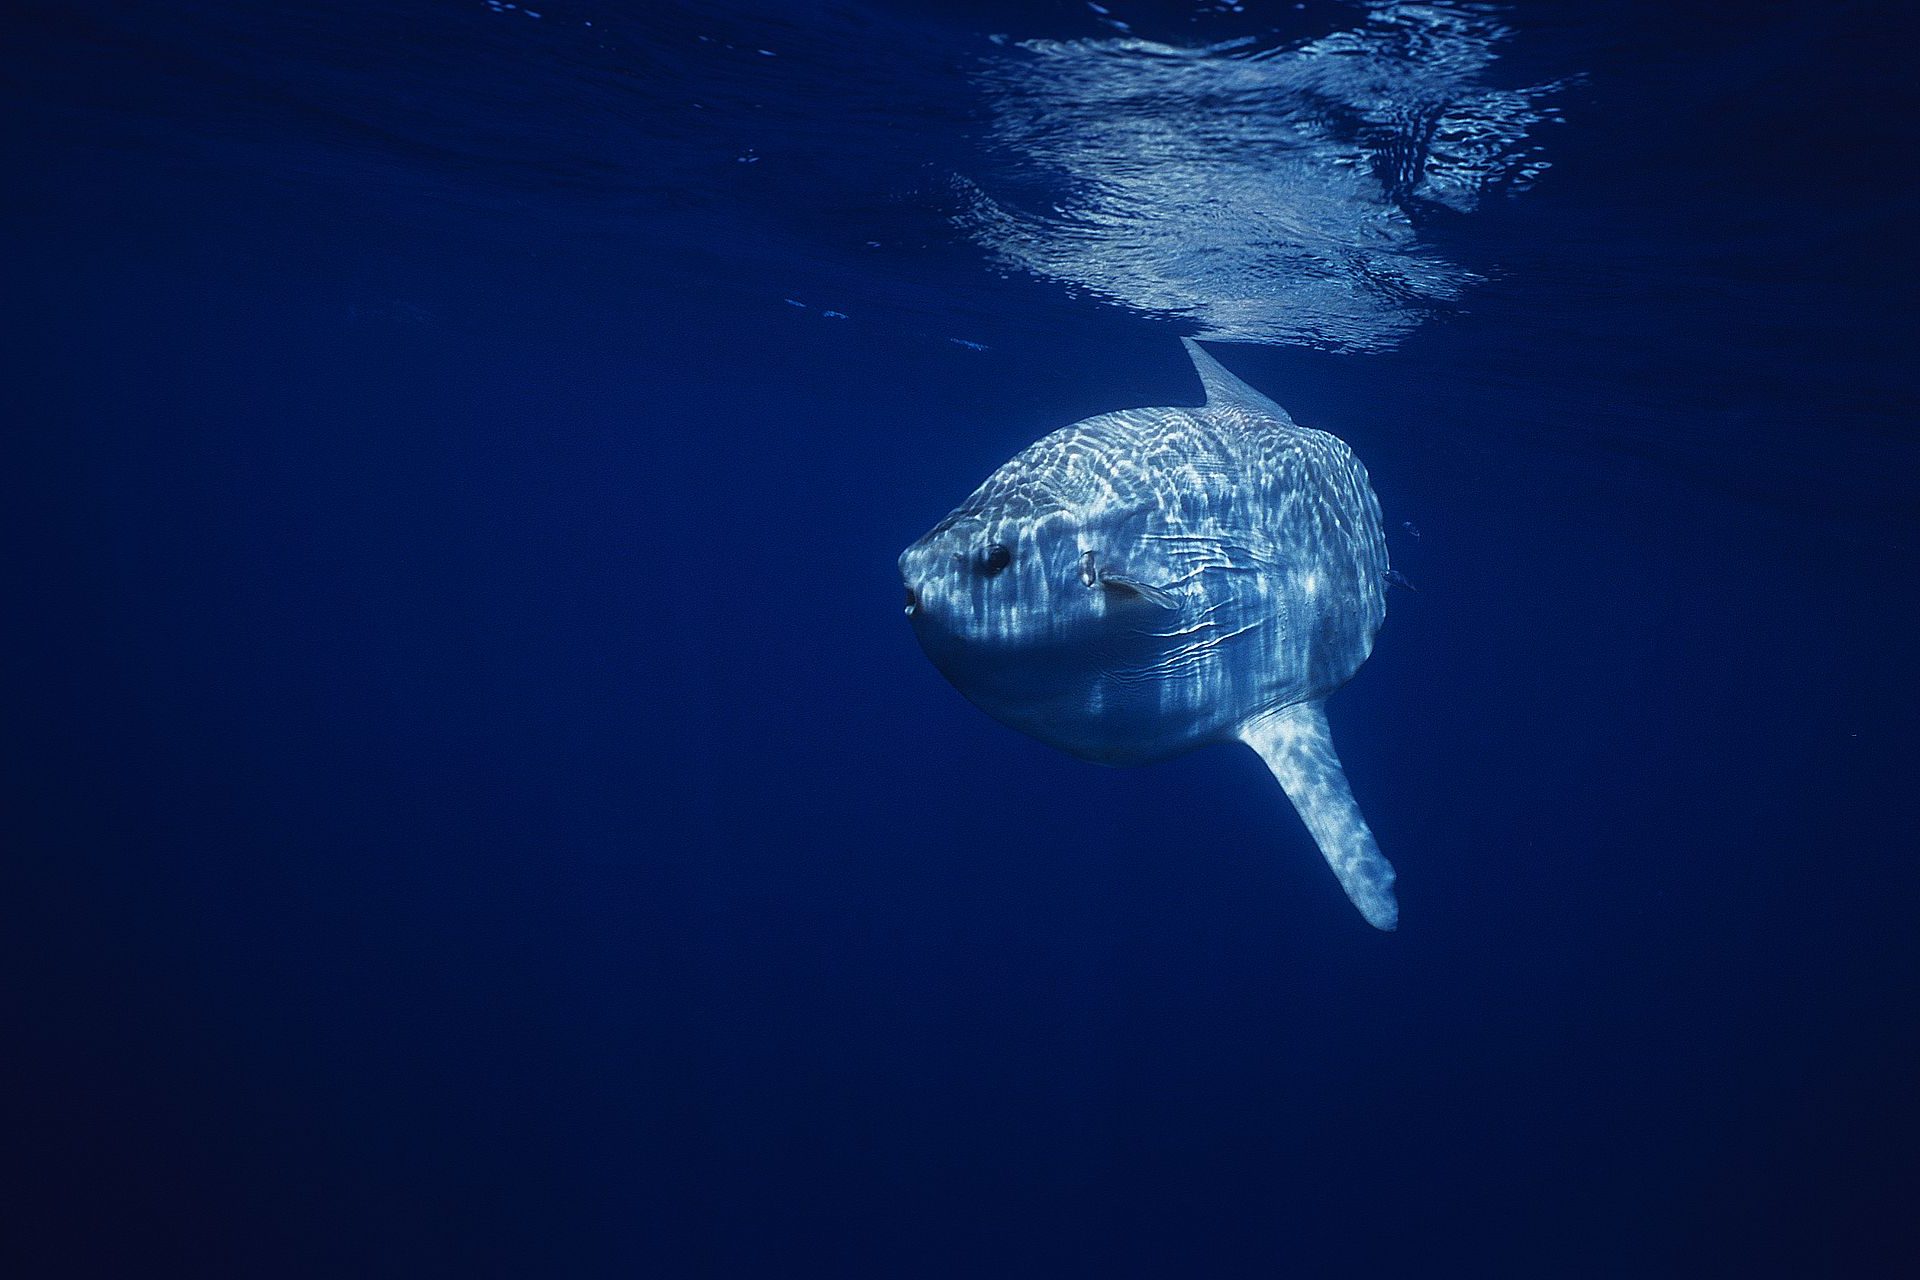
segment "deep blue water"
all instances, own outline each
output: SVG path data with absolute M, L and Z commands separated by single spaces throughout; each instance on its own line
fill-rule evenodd
M 1920 551 L 1911 72 L 1895 6 L 1410 6 L 1001 3 L 775 5 L 401 3 L 50 5 L 9 18 L 4 71 L 5 578 L 7 1234 L 23 1275 L 1904 1275 L 1920 1253 L 1913 558 Z M 1329 708 L 1354 787 L 1400 876 L 1401 930 L 1377 935 L 1345 903 L 1257 758 L 1223 746 L 1138 771 L 1085 766 L 992 723 L 940 680 L 901 619 L 894 557 L 1002 460 L 1045 431 L 1100 410 L 1198 399 L 1178 335 L 1215 334 L 1222 361 L 1367 461 L 1406 577 L 1373 658 Z

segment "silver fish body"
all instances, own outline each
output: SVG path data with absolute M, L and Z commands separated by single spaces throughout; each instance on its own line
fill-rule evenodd
M 1319 706 L 1367 659 L 1384 617 L 1388 564 L 1379 506 L 1362 465 L 1340 439 L 1305 427 L 1187 342 L 1208 397 L 1203 406 L 1133 409 L 1091 417 L 1046 436 L 1003 465 L 961 505 L 899 557 L 909 617 L 928 657 L 967 698 L 1000 721 L 1072 754 L 1110 765 L 1160 760 L 1213 741 L 1245 740 L 1272 766 L 1362 913 L 1383 929 L 1395 925 L 1392 874 L 1347 791 Z

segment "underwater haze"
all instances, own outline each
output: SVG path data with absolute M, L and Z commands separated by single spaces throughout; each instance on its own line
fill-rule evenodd
M 4 360 L 4 1066 L 11 1106 L 0 1257 L 15 1276 L 1891 1276 L 1920 1266 L 1920 827 L 1913 583 L 1920 541 L 1913 76 L 1898 5 L 988 0 L 73 3 L 13 12 L 0 45 Z M 1136 769 L 1089 765 L 997 724 L 941 678 L 902 617 L 898 556 L 1010 456 L 1091 414 L 1202 402 L 1182 337 L 1365 462 L 1400 577 L 1368 664 L 1327 705 L 1355 798 L 1398 876 L 1398 932 L 1359 918 L 1259 758 L 1226 744 Z

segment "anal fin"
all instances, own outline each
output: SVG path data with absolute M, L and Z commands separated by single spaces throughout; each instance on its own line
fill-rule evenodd
M 1261 756 L 1283 788 L 1354 906 L 1377 929 L 1394 930 L 1399 918 L 1393 887 L 1396 873 L 1381 852 L 1352 795 L 1334 747 L 1323 709 L 1318 702 L 1289 707 L 1242 725 L 1239 737 Z

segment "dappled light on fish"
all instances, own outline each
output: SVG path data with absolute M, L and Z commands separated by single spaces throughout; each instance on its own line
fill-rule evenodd
M 908 616 L 928 657 L 967 698 L 1001 721 L 1071 754 L 1106 764 L 1150 763 L 1213 742 L 1242 741 L 1259 753 L 1289 796 L 1352 901 L 1370 923 L 1387 930 L 1398 924 L 1392 868 L 1378 850 L 1334 753 L 1321 704 L 1365 662 L 1385 615 L 1386 551 L 1378 504 L 1363 467 L 1341 440 L 1305 427 L 1187 341 L 1207 396 L 1202 406 L 1133 409 L 1099 415 L 1052 433 L 1013 458 L 899 558 Z

